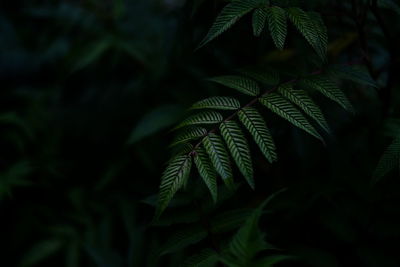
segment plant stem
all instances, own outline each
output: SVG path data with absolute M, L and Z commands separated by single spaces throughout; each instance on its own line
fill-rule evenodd
M 299 77 L 282 83 L 278 85 L 271 89 L 267 90 L 263 93 L 260 95 L 256 97 L 246 104 L 238 109 L 232 114 L 226 118 L 215 127 L 208 131 L 204 136 L 206 136 L 219 130 L 219 125 L 234 118 L 239 112 L 245 108 L 253 106 L 254 104 L 258 102 L 259 98 L 265 97 L 266 96 L 274 92 L 281 86 L 287 84 L 294 83 L 299 81 Z M 188 155 L 192 155 L 196 153 L 195 151 L 202 143 L 204 139 L 201 139 L 194 147 L 192 151 Z M 323 70 L 318 70 L 309 74 L 309 76 L 317 75 L 321 73 L 322 71 Z

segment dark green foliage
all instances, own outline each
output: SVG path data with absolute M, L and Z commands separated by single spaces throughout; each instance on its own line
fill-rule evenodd
M 212 164 L 217 172 L 228 186 L 231 186 L 233 182 L 232 179 L 232 172 L 229 160 L 229 157 L 225 147 L 222 142 L 222 139 L 216 134 L 211 133 L 206 136 L 203 140 L 204 147 L 208 154 L 211 160 Z
M 243 175 L 246 179 L 249 185 L 254 188 L 253 170 L 250 151 L 247 141 L 243 133 L 236 122 L 232 121 L 228 121 L 221 123 L 220 128 L 221 133 L 230 151 L 233 158 L 240 170 Z
M 278 115 L 292 123 L 294 125 L 300 128 L 319 139 L 322 140 L 322 138 L 315 129 L 295 106 L 283 97 L 276 93 L 272 93 L 262 98 L 260 98 L 260 102 L 267 107 L 272 111 Z
M 400 238 L 400 178 L 399 62 L 400 10 L 398 0 L 319 1 L 273 0 L 174 0 L 43 1 L 1 1 L 0 16 L 0 209 L 2 231 L 0 241 L 0 266 L 10 267 L 63 266 L 69 267 L 242 266 L 256 267 L 277 266 L 343 266 L 390 267 L 399 265 L 400 257 L 396 245 Z M 288 188 L 283 194 L 273 194 L 281 188 Z
M 329 80 L 318 77 L 314 77 L 312 78 L 303 80 L 303 82 L 306 86 L 316 90 L 327 97 L 336 102 L 340 105 L 345 109 L 349 111 L 354 112 L 354 109 L 344 93 L 338 88 L 336 84 Z
M 267 11 L 265 7 L 260 7 L 262 8 L 258 8 L 254 11 L 252 19 L 253 33 L 256 36 L 260 36 L 264 28 L 266 21 L 267 15 Z
M 299 31 L 322 59 L 324 59 L 326 55 L 327 45 L 327 37 L 326 28 L 324 28 L 323 23 L 318 16 L 314 14 L 310 14 L 296 7 L 292 7 L 287 9 L 287 13 L 290 20 Z
M 206 36 L 202 41 L 199 46 L 200 48 L 227 30 L 243 16 L 247 13 L 254 9 L 258 4 L 258 0 L 243 0 L 245 1 L 238 0 L 234 0 L 225 7 L 218 16 Z
M 190 126 L 192 127 L 186 127 L 184 131 L 181 131 L 181 133 L 175 137 L 175 138 L 171 146 L 180 145 L 178 144 L 186 143 L 192 140 L 195 140 L 207 134 L 207 130 L 205 128 L 194 126 Z
M 399 169 L 400 163 L 400 139 L 396 137 L 392 142 L 387 148 L 379 161 L 379 162 L 373 174 L 373 178 L 372 183 L 376 183 L 377 182 L 391 171 L 395 169 Z
M 233 0 L 230 4 L 226 5 L 217 18 L 206 36 L 198 46 L 201 47 L 223 33 L 239 20 L 244 15 L 254 10 L 252 20 L 253 34 L 259 37 L 264 27 L 266 22 L 268 22 L 269 30 L 276 47 L 282 50 L 284 46 L 287 32 L 287 27 L 286 16 L 290 20 L 323 60 L 326 55 L 328 40 L 327 30 L 319 14 L 312 12 L 308 13 L 297 7 L 290 7 L 285 10 L 279 6 L 269 5 L 263 0 Z
M 267 12 L 268 19 L 268 23 L 270 32 L 275 44 L 279 49 L 283 49 L 284 47 L 287 31 L 286 13 L 285 10 L 277 6 L 273 7 L 268 8 L 268 14 Z
M 215 202 L 217 202 L 217 188 L 216 173 L 210 161 L 210 160 L 205 151 L 202 147 L 200 147 L 196 149 L 196 150 L 194 158 L 194 161 L 201 177 L 202 177 L 209 190 L 214 201 Z
M 161 179 L 160 188 L 159 201 L 157 205 L 158 209 L 156 213 L 157 218 L 167 206 L 176 192 L 183 186 L 188 178 L 190 172 L 192 161 L 191 157 L 184 155 L 178 156 L 171 160 L 168 165 Z
M 259 113 L 255 109 L 250 107 L 247 107 L 239 111 L 238 115 L 240 120 L 250 133 L 261 150 L 270 163 L 271 163 L 277 160 L 276 150 L 274 142 L 268 129 L 265 122 Z
M 227 97 L 213 97 L 199 101 L 192 106 L 192 109 L 212 109 L 231 110 L 235 110 L 239 108 L 241 106 L 239 101 L 233 98 Z
M 304 90 L 294 90 L 290 84 L 288 85 L 283 85 L 278 88 L 278 92 L 283 96 L 288 99 L 295 104 L 300 108 L 309 116 L 315 120 L 326 132 L 330 133 L 330 130 L 325 118 L 321 110 L 307 94 Z
M 177 127 L 177 129 L 187 126 L 196 125 L 214 124 L 222 122 L 223 118 L 221 114 L 217 112 L 211 111 L 205 111 L 192 116 L 186 119 L 180 124 Z
M 244 75 L 255 80 L 264 85 L 267 85 L 274 86 L 278 84 L 280 80 L 279 73 L 271 68 L 270 68 L 248 67 L 247 68 L 241 69 L 240 72 Z
M 178 134 L 177 141 L 186 145 L 178 154 L 190 157 L 197 154 L 196 149 L 203 145 L 208 154 L 213 167 L 228 187 L 233 187 L 233 174 L 229 155 L 225 147 L 227 147 L 233 160 L 251 188 L 255 188 L 251 155 L 247 140 L 237 123 L 233 119 L 237 115 L 244 127 L 248 129 L 254 140 L 270 163 L 277 160 L 275 144 L 263 119 L 252 105 L 259 102 L 274 113 L 283 118 L 293 125 L 324 142 L 324 139 L 304 114 L 304 113 L 316 121 L 326 132 L 330 133 L 330 129 L 320 108 L 302 89 L 292 89 L 299 81 L 304 87 L 317 90 L 325 96 L 341 105 L 345 109 L 353 111 L 352 105 L 342 91 L 325 75 L 314 74 L 307 78 L 289 81 L 264 92 L 260 94 L 260 86 L 257 81 L 261 81 L 265 84 L 271 84 L 278 79 L 279 75 L 267 71 L 253 70 L 249 68 L 241 71 L 246 75 L 255 78 L 255 80 L 239 76 L 221 76 L 208 80 L 233 88 L 246 95 L 255 97 L 250 102 L 243 106 L 235 99 L 227 97 L 213 97 L 197 102 L 191 109 L 221 109 L 230 110 L 234 113 L 224 119 L 221 114 L 213 111 L 202 111 L 191 116 L 178 125 L 175 129 L 198 124 L 216 124 L 220 126 L 200 134 L 198 129 L 189 128 Z M 210 177 L 206 176 L 205 167 L 200 162 L 196 166 L 215 200 L 216 189 L 210 187 Z M 171 183 L 171 193 L 176 194 L 175 185 Z M 215 132 L 219 129 L 223 139 Z M 160 196 L 163 200 L 172 199 Z M 172 145 L 178 144 L 176 140 Z M 186 140 L 186 142 L 178 140 Z
M 251 96 L 256 96 L 260 93 L 260 89 L 257 83 L 254 81 L 250 79 L 244 77 L 238 76 L 222 76 L 218 77 L 215 77 L 209 80 L 215 82 L 236 90 L 244 94 Z

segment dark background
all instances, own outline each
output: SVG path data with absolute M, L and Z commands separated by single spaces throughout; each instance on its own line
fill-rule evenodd
M 168 145 L 173 136 L 168 130 L 183 117 L 186 109 L 194 102 L 213 95 L 236 95 L 232 91 L 206 81 L 208 77 L 233 73 L 236 68 L 254 64 L 266 64 L 283 72 L 285 77 L 293 73 L 306 74 L 315 70 L 313 52 L 296 30 L 290 27 L 285 51 L 276 51 L 270 37 L 266 32 L 257 39 L 251 32 L 251 17 L 247 16 L 228 32 L 198 51 L 194 49 L 204 36 L 225 2 L 206 0 L 196 9 L 192 1 L 130 0 L 32 1 L 20 0 L 0 2 L 0 266 L 175 266 L 199 247 L 207 247 L 209 240 L 158 258 L 158 254 L 173 232 L 182 228 L 179 217 L 192 214 L 196 203 L 208 203 L 211 199 L 196 173 L 192 173 L 189 187 L 177 197 L 159 225 L 150 226 L 161 175 L 170 154 Z M 364 25 L 369 59 L 365 61 L 365 50 L 349 6 L 341 1 L 282 1 L 308 9 L 320 11 L 328 27 L 330 42 L 329 63 L 363 62 L 370 66 L 381 90 L 345 82 L 340 85 L 356 108 L 356 115 L 348 113 L 332 102 L 318 99 L 335 134 L 326 137 L 326 146 L 269 113 L 265 114 L 277 145 L 279 161 L 271 166 L 252 143 L 256 186 L 254 192 L 244 184 L 226 201 L 207 212 L 214 214 L 234 208 L 252 208 L 272 193 L 284 187 L 289 189 L 276 199 L 261 224 L 267 240 L 289 254 L 298 256 L 301 260 L 287 266 L 400 266 L 399 182 L 397 169 L 375 186 L 370 184 L 372 174 L 382 152 L 392 139 L 386 121 L 398 114 L 398 76 L 389 71 L 400 59 L 390 48 L 398 44 L 400 16 L 390 10 L 380 10 L 393 38 L 385 37 L 375 18 L 369 14 Z M 236 181 L 243 181 L 236 171 Z M 362 10 L 363 1 L 356 1 Z

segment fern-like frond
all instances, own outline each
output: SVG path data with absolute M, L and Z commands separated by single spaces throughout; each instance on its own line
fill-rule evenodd
M 171 159 L 172 161 L 175 157 L 176 156 L 184 155 L 189 153 L 194 150 L 192 149 L 194 148 L 192 144 L 190 143 L 182 143 L 173 147 L 172 152 L 171 150 L 171 154 L 172 158 Z
M 235 110 L 239 108 L 240 108 L 240 102 L 234 98 L 230 97 L 212 97 L 200 101 L 194 104 L 191 108 L 192 109 L 211 109 L 230 110 Z
M 191 116 L 186 119 L 174 129 L 178 129 L 190 125 L 199 125 L 214 124 L 219 123 L 223 121 L 223 117 L 220 113 L 213 111 L 205 111 Z
M 325 52 L 327 50 L 326 45 L 320 37 L 322 33 L 322 35 L 327 35 L 326 31 L 326 27 L 322 27 L 318 21 L 317 22 L 307 13 L 301 9 L 296 7 L 291 7 L 286 10 L 290 20 L 298 30 L 304 37 L 322 59 L 326 57 Z
M 176 156 L 176 157 L 170 161 L 161 179 L 160 189 L 158 203 L 155 218 L 157 219 L 165 209 L 175 194 L 185 183 L 188 178 L 191 169 L 192 161 L 191 157 L 187 155 Z
M 273 40 L 277 48 L 281 50 L 284 48 L 285 41 L 287 33 L 287 23 L 286 14 L 285 10 L 277 6 L 272 6 L 274 7 L 268 7 L 267 10 L 267 14 L 269 29 Z
M 228 29 L 239 20 L 239 19 L 259 5 L 258 1 L 254 0 L 234 0 L 223 8 L 221 12 L 217 17 L 206 36 L 200 43 L 198 47 L 199 48 L 203 46 L 224 32 Z
M 253 170 L 251 158 L 250 151 L 247 141 L 243 133 L 235 121 L 227 121 L 220 124 L 221 133 L 233 158 L 242 174 L 246 179 L 250 187 L 254 189 L 254 185 Z
M 373 87 L 378 88 L 377 84 L 371 76 L 369 72 L 364 66 L 356 65 L 351 66 L 341 65 L 334 65 L 328 68 L 328 74 L 338 78 L 353 81 L 353 82 Z
M 204 148 L 200 147 L 196 149 L 196 152 L 194 156 L 194 161 L 196 166 L 199 173 L 209 190 L 214 201 L 215 203 L 217 200 L 217 188 L 216 173 Z
M 265 26 L 267 14 L 265 6 L 260 8 L 257 8 L 253 13 L 252 22 L 253 32 L 255 36 L 260 36 Z
M 306 79 L 303 80 L 302 83 L 307 86 L 318 91 L 328 98 L 337 103 L 345 109 L 349 111 L 354 113 L 354 109 L 352 105 L 345 94 L 342 92 L 334 82 L 325 77 L 317 76 L 319 77 L 314 77 Z
M 399 166 L 400 162 L 400 138 L 398 137 L 394 139 L 394 140 L 388 147 L 382 156 L 374 172 L 372 182 L 375 183 L 377 182 L 395 168 Z
M 185 143 L 192 140 L 195 140 L 207 134 L 207 130 L 205 128 L 194 126 L 190 126 L 192 127 L 188 127 L 179 133 L 174 139 L 170 147 Z
M 314 28 L 318 36 L 318 42 L 317 48 L 318 46 L 318 52 L 321 57 L 326 57 L 328 45 L 328 34 L 326 25 L 324 23 L 322 18 L 320 14 L 316 12 L 309 12 L 307 13 L 310 19 L 310 21 Z
M 250 79 L 241 76 L 229 75 L 227 76 L 222 76 L 216 77 L 209 79 L 209 80 L 220 84 L 225 86 L 236 90 L 244 94 L 251 96 L 256 96 L 260 93 L 260 89 L 257 83 L 254 81 Z
M 323 141 L 323 139 L 320 135 L 304 116 L 294 105 L 277 93 L 271 93 L 266 96 L 259 99 L 260 103 L 266 106 L 272 111 L 286 120 L 320 140 Z
M 263 118 L 256 109 L 250 107 L 246 107 L 239 111 L 238 115 L 240 120 L 250 133 L 264 155 L 268 160 L 271 163 L 277 160 L 276 148 L 272 137 Z
M 213 133 L 209 133 L 203 140 L 203 145 L 206 151 L 209 156 L 214 167 L 225 183 L 229 187 L 233 187 L 233 179 L 231 166 L 229 156 L 221 138 L 217 135 Z
M 308 115 L 316 121 L 325 131 L 329 133 L 331 132 L 328 124 L 321 110 L 317 105 L 311 98 L 304 90 L 295 90 L 291 84 L 286 84 L 278 87 L 278 92 L 285 97 L 295 104 L 305 112 Z
M 279 84 L 280 80 L 279 73 L 276 71 L 270 68 L 262 67 L 249 67 L 239 70 L 242 74 L 255 80 L 263 84 L 271 86 L 275 86 L 275 85 Z

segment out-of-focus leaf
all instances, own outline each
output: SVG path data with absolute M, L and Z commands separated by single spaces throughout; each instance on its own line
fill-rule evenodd
M 101 58 L 101 57 L 107 50 L 111 48 L 112 44 L 112 40 L 108 38 L 105 38 L 105 39 L 98 41 L 95 42 L 88 47 L 79 57 L 74 63 L 72 70 L 75 71 L 81 70 L 89 65 L 94 63 Z
M 16 127 L 22 131 L 26 136 L 32 139 L 34 134 L 33 133 L 28 124 L 19 116 L 15 113 L 11 113 L 13 112 L 9 113 L 0 114 L 0 125 L 12 125 Z
M 165 105 L 159 107 L 144 115 L 141 119 L 136 125 L 131 134 L 128 140 L 128 144 L 133 144 L 166 128 L 172 125 L 178 121 L 182 114 L 183 109 L 176 105 Z
M 20 161 L 11 166 L 7 171 L 0 173 L 0 198 L 5 194 L 11 194 L 13 187 L 22 186 L 26 186 L 31 184 L 31 183 L 28 179 L 27 181 L 27 176 L 32 172 L 32 168 L 28 161 Z
M 38 243 L 32 247 L 30 251 L 27 252 L 21 261 L 20 264 L 21 267 L 38 266 L 38 264 L 53 255 L 60 250 L 63 244 L 60 240 L 45 240 Z

